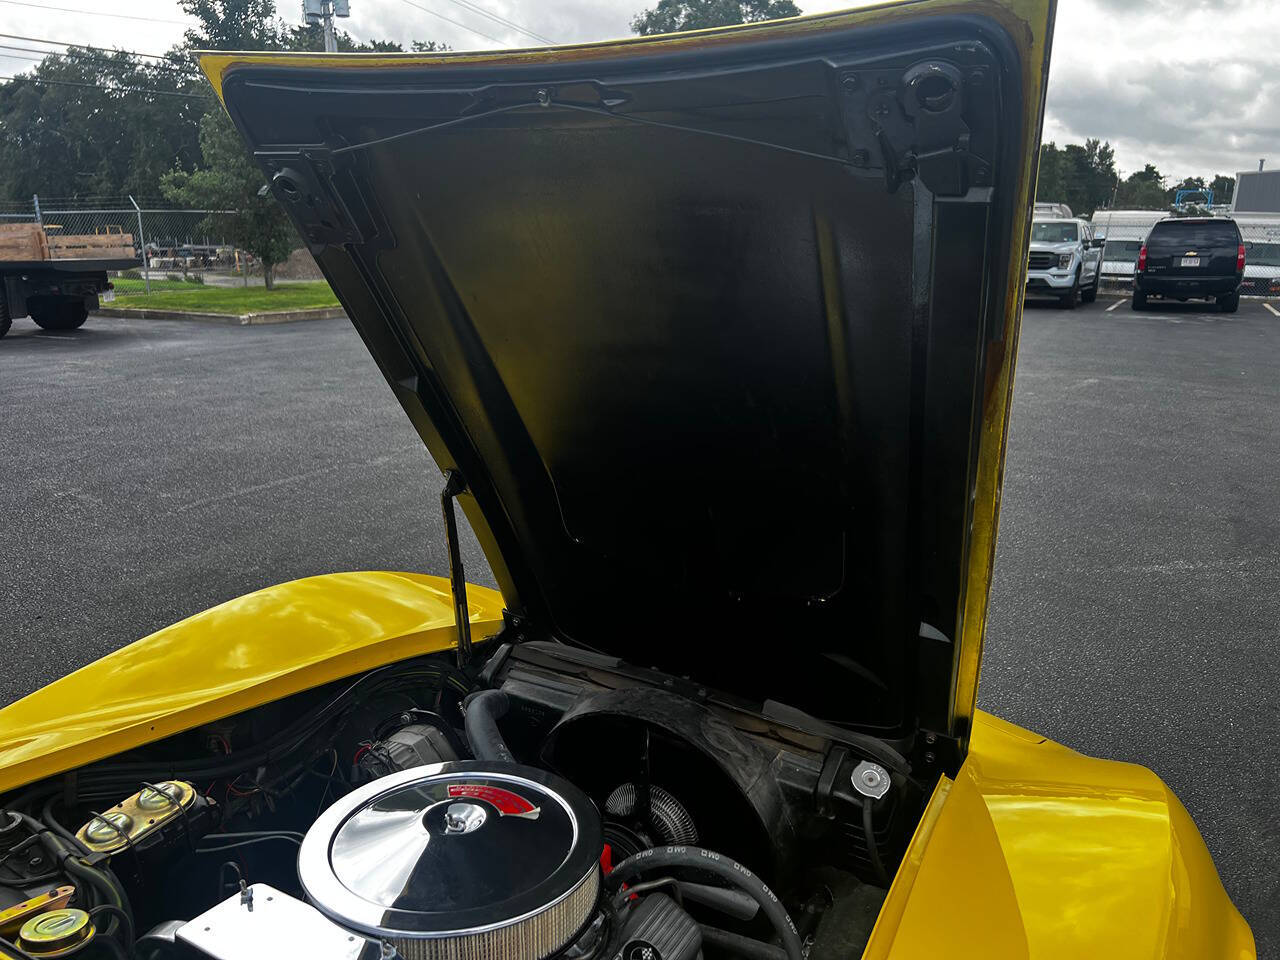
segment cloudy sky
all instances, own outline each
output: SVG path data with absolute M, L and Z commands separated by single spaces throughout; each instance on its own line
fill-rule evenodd
M 1152 162 L 1168 176 L 1206 175 L 1256 168 L 1258 157 L 1268 157 L 1268 166 L 1280 165 L 1280 71 L 1276 66 L 1276 0 L 1060 0 L 1044 137 L 1060 144 L 1096 137 L 1112 142 L 1122 174 Z M 528 45 L 538 42 L 499 21 L 505 21 L 557 42 L 589 41 L 627 34 L 630 16 L 652 0 L 350 0 L 352 16 L 342 25 L 357 38 L 443 40 L 456 50 Z M 173 0 L 0 0 L 0 33 L 67 42 L 90 43 L 152 53 L 164 52 L 180 41 L 185 18 Z M 0 77 L 31 67 L 32 52 L 0 49 Z M 865 4 L 847 0 L 797 0 L 805 13 L 813 13 Z M 283 17 L 300 20 L 301 0 L 278 2 Z M 0 36 L 0 45 L 37 47 L 43 45 Z

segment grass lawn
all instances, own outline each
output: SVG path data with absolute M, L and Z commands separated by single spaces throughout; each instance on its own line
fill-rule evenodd
M 141 278 L 116 277 L 111 279 L 114 284 L 117 297 L 145 293 L 146 289 L 145 281 Z M 162 275 L 152 277 L 150 284 L 152 292 L 165 291 L 189 291 L 198 287 L 196 284 L 180 280 L 169 280 Z
M 336 306 L 338 301 L 325 281 L 316 282 L 283 284 L 269 291 L 262 287 L 221 287 L 189 285 L 184 290 L 164 290 L 150 294 L 117 294 L 114 302 L 105 306 L 238 314 L 283 310 L 292 310 Z

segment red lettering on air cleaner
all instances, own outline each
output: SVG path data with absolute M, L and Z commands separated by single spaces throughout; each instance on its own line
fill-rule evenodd
M 536 817 L 539 809 L 524 798 L 506 789 L 486 784 L 462 784 L 449 784 L 447 789 L 449 797 L 464 797 L 482 800 L 492 805 L 504 816 Z

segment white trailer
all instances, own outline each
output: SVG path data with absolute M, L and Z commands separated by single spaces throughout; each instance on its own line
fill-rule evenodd
M 1098 210 L 1092 216 L 1096 236 L 1105 238 L 1102 257 L 1101 276 L 1103 280 L 1127 280 L 1133 278 L 1139 251 L 1150 229 L 1156 222 L 1169 216 L 1169 210 Z
M 1280 297 L 1280 214 L 1236 212 L 1232 215 L 1240 230 L 1245 249 L 1245 270 L 1241 294 L 1247 296 Z

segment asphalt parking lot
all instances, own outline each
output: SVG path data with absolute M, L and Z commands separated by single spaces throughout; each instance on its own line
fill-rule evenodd
M 1253 302 L 1229 316 L 1185 304 L 1139 314 L 1107 298 L 1074 311 L 1032 306 L 1026 311 L 1011 430 L 998 560 L 980 701 L 985 708 L 1090 754 L 1152 766 L 1185 802 L 1207 839 L 1228 890 L 1254 928 L 1261 956 L 1280 954 L 1280 737 L 1280 390 L 1280 318 Z M 0 705 L 139 636 L 218 602 L 267 584 L 315 573 L 368 568 L 448 570 L 438 503 L 440 476 L 348 324 L 340 319 L 272 328 L 93 319 L 79 332 L 50 334 L 21 319 L 0 346 L 0 459 L 4 465 L 5 505 L 0 530 L 0 625 L 7 668 L 0 672 Z M 491 582 L 474 539 L 463 544 L 469 579 Z

